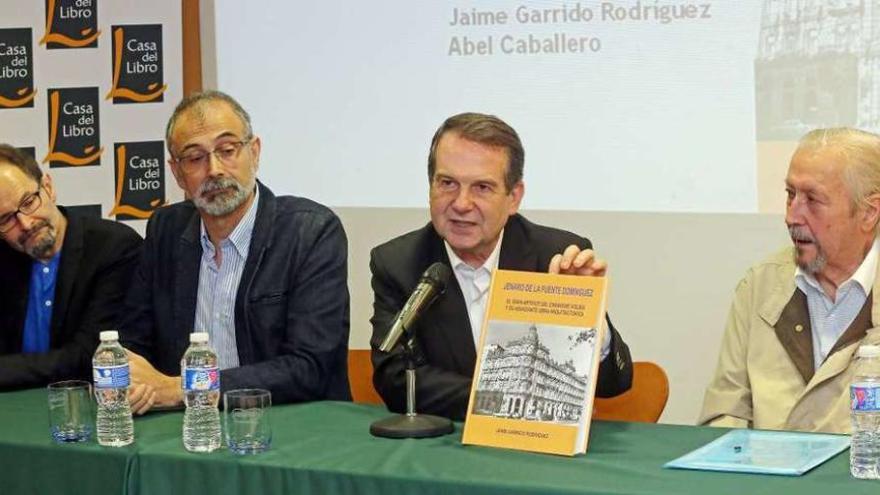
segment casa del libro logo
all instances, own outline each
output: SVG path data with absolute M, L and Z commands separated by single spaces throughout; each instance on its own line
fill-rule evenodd
M 113 42 L 112 57 L 112 86 L 106 97 L 116 104 L 162 102 L 167 86 L 164 82 L 162 31 L 162 24 L 149 24 L 147 25 L 114 25 L 111 29 Z
M 98 39 L 101 33 L 98 27 L 98 13 L 97 0 L 45 0 L 45 17 L 46 25 L 44 34 L 39 43 L 49 49 L 93 48 L 98 46 Z
M 42 162 L 49 163 L 50 168 L 77 166 L 99 165 L 103 149 L 100 142 L 99 103 L 98 87 L 85 87 L 83 88 L 51 88 L 47 91 L 49 104 L 48 117 L 49 130 L 48 151 Z
M 114 206 L 110 214 L 120 220 L 148 219 L 153 211 L 165 203 L 165 150 L 163 140 L 114 143 L 115 167 L 115 197 Z
M 34 87 L 32 30 L 28 28 L 12 28 L 10 29 L 0 29 L 0 109 L 33 107 L 33 102 L 36 92 Z

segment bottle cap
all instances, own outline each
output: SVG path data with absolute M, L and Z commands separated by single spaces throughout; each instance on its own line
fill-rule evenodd
M 858 357 L 870 358 L 871 357 L 880 357 L 880 346 L 874 345 L 861 345 L 858 350 Z
M 99 337 L 101 341 L 118 341 L 118 331 L 114 330 L 108 330 L 106 331 L 100 331 Z
M 190 343 L 207 343 L 209 340 L 209 334 L 206 332 L 193 332 L 190 336 Z

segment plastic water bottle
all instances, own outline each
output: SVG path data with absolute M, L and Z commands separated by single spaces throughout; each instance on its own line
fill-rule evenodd
M 100 445 L 117 447 L 131 444 L 134 440 L 134 433 L 132 415 L 128 399 L 128 390 L 130 382 L 130 373 L 127 353 L 119 343 L 117 331 L 101 331 L 100 336 L 100 343 L 93 357 L 93 374 L 97 404 L 97 415 L 96 420 L 97 440 Z
M 218 407 L 220 395 L 220 375 L 217 363 L 217 356 L 208 343 L 208 333 L 197 332 L 190 335 L 190 346 L 185 353 L 181 363 L 182 383 L 186 408 L 183 425 L 183 442 L 186 449 L 193 452 L 210 452 L 220 447 L 221 441 L 220 419 Z
M 858 360 L 856 364 L 854 381 L 851 385 L 851 406 L 852 437 L 850 453 L 851 475 L 857 478 L 868 479 L 876 479 L 880 478 L 880 429 L 880 346 L 870 345 L 862 345 L 858 350 Z

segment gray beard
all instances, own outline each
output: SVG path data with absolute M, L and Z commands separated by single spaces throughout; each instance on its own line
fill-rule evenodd
M 201 211 L 212 216 L 224 216 L 234 211 L 246 201 L 248 196 L 248 190 L 240 183 L 232 177 L 223 177 L 221 178 L 208 180 L 202 183 L 197 191 L 193 201 L 194 205 Z M 210 200 L 204 198 L 204 193 L 219 189 L 224 189 L 226 188 L 233 188 L 232 192 L 224 195 L 216 196 Z
M 808 263 L 802 263 L 797 260 L 801 250 L 795 243 L 796 254 L 795 252 L 795 261 L 801 269 L 813 275 L 817 274 L 826 266 L 827 258 L 821 246 L 818 244 L 813 236 L 796 227 L 788 227 L 790 236 L 793 241 L 797 240 L 808 241 L 812 242 L 816 248 L 817 254 L 815 259 Z
M 57 238 L 56 231 L 52 226 L 48 226 L 45 232 L 37 234 L 39 237 L 36 243 L 26 248 L 25 251 L 27 255 L 34 259 L 45 259 L 51 257 Z
M 826 267 L 827 260 L 824 254 L 821 250 L 817 244 L 817 256 L 811 261 L 807 263 L 802 263 L 797 260 L 797 253 L 796 256 L 796 261 L 799 267 L 803 270 L 814 276 Z M 800 250 L 796 248 L 797 252 Z

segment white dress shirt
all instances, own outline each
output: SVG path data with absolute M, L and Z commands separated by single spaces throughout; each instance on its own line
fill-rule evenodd
M 477 268 L 473 268 L 458 257 L 446 241 L 444 243 L 453 271 L 461 289 L 468 312 L 475 348 L 479 348 L 480 335 L 482 330 L 483 321 L 488 301 L 488 290 L 491 280 L 492 272 L 497 268 L 503 234 L 503 230 L 496 245 L 484 264 Z

